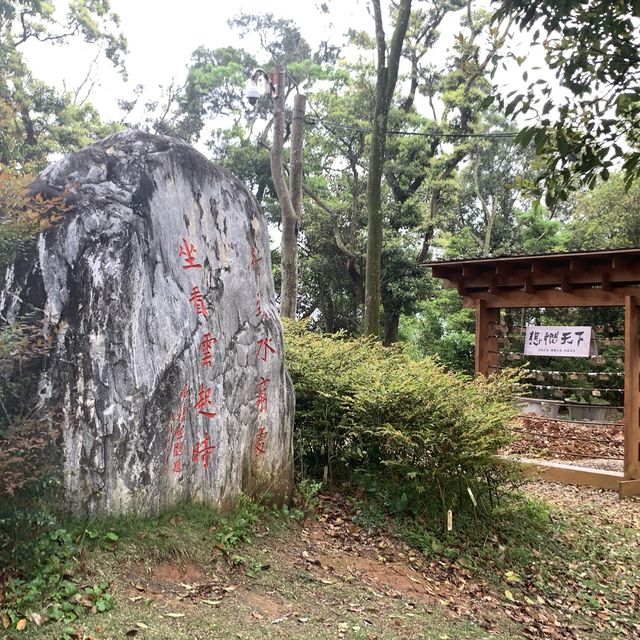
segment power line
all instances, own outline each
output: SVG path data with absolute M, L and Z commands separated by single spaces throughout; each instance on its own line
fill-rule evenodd
M 473 133 L 443 133 L 427 132 L 407 131 L 387 129 L 385 134 L 392 135 L 417 136 L 421 137 L 445 139 L 477 138 L 498 139 L 507 139 L 511 140 L 518 136 L 516 132 Z M 306 119 L 304 123 L 313 126 L 321 125 L 328 129 L 332 128 L 367 133 L 372 132 L 374 128 L 368 127 L 362 127 L 354 125 L 349 125 L 333 122 L 327 122 L 323 120 L 314 120 Z

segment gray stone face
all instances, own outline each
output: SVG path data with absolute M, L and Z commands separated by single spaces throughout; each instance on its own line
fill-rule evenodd
M 65 158 L 46 169 L 31 187 L 46 198 L 66 191 L 67 210 L 63 221 L 39 236 L 33 249 L 0 274 L 0 315 L 9 322 L 34 309 L 41 310 L 45 339 L 50 337 L 51 349 L 38 372 L 37 412 L 62 422 L 62 460 L 66 505 L 75 513 L 153 513 L 184 499 L 225 507 L 241 493 L 269 492 L 276 498 L 286 498 L 291 488 L 292 462 L 293 389 L 284 367 L 283 333 L 274 300 L 267 224 L 253 197 L 242 184 L 187 145 L 175 139 L 126 130 Z

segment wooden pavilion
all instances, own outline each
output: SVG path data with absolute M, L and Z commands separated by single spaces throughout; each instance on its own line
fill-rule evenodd
M 640 248 L 613 250 L 486 258 L 422 263 L 432 269 L 434 277 L 442 279 L 444 287 L 457 289 L 463 298 L 464 306 L 476 309 L 475 370 L 479 374 L 488 375 L 498 368 L 499 358 L 498 328 L 501 308 L 601 307 L 608 306 L 625 306 L 624 407 L 624 460 L 623 473 L 548 462 L 540 463 L 543 478 L 549 480 L 618 490 L 621 496 L 640 494 Z

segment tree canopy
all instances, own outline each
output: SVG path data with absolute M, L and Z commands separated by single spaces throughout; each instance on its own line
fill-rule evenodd
M 498 20 L 508 16 L 525 32 L 533 31 L 532 42 L 543 47 L 547 64 L 567 93 L 561 98 L 550 82 L 541 77 L 532 80 L 526 92 L 515 91 L 499 100 L 506 114 L 533 116 L 534 122 L 521 129 L 518 139 L 524 146 L 532 143 L 541 160 L 535 181 L 538 195 L 544 195 L 549 205 L 566 199 L 571 191 L 582 186 L 593 188 L 599 179 L 606 180 L 612 171 L 622 168 L 627 186 L 640 174 L 640 150 L 638 143 L 640 127 L 640 4 L 635 0 L 566 0 L 559 2 L 552 0 L 503 0 L 497 9 L 494 19 Z M 520 64 L 526 57 L 514 56 Z

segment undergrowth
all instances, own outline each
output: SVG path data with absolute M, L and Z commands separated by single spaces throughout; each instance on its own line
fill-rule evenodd
M 286 360 L 296 390 L 295 443 L 298 470 L 301 477 L 320 478 L 330 481 L 350 481 L 362 473 L 386 479 L 388 487 L 401 487 L 400 492 L 389 491 L 389 505 L 395 512 L 410 508 L 414 513 L 429 512 L 437 500 L 442 518 L 450 511 L 465 509 L 471 501 L 476 512 L 491 513 L 496 502 L 518 482 L 518 466 L 499 459 L 499 453 L 512 439 L 510 423 L 518 413 L 513 401 L 518 389 L 519 371 L 508 370 L 487 379 L 450 372 L 431 358 L 415 361 L 401 344 L 387 348 L 371 337 L 354 339 L 341 334 L 326 335 L 309 331 L 305 324 L 286 322 Z
M 48 621 L 59 621 L 70 623 L 86 614 L 107 611 L 115 605 L 107 582 L 95 579 L 86 563 L 87 555 L 101 551 L 109 552 L 128 562 L 158 562 L 180 558 L 211 559 L 213 553 L 226 557 L 231 564 L 244 564 L 245 558 L 237 549 L 250 543 L 257 528 L 267 523 L 273 529 L 303 515 L 302 510 L 270 507 L 242 496 L 233 512 L 224 513 L 196 504 L 181 504 L 154 517 L 125 517 L 84 520 L 61 517 L 51 511 L 41 500 L 21 503 L 19 495 L 4 504 L 0 514 L 0 570 L 0 621 L 3 627 L 21 630 L 31 623 L 40 625 Z

